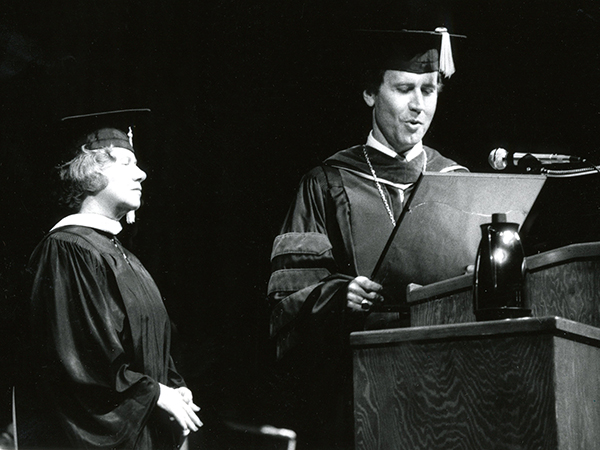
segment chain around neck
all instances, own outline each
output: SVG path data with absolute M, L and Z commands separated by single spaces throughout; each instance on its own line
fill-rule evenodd
M 381 198 L 389 216 L 390 220 L 394 227 L 396 226 L 396 222 L 388 201 L 386 197 L 382 187 L 376 175 L 376 173 L 368 155 L 366 148 L 363 144 L 362 150 L 367 163 L 369 167 L 375 183 Z

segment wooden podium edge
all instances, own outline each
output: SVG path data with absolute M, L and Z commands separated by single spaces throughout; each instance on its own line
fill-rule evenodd
M 600 347 L 600 328 L 595 327 L 556 316 L 548 316 L 546 317 L 531 317 L 490 321 L 416 327 L 354 332 L 350 336 L 350 344 L 354 347 L 387 345 L 405 342 L 440 340 L 455 338 L 463 338 L 546 332 L 562 337 Z
M 579 259 L 587 259 L 596 257 L 600 257 L 600 242 L 590 242 L 586 243 L 581 243 L 573 244 L 528 257 L 526 259 L 527 270 L 531 272 L 537 271 L 546 267 Z

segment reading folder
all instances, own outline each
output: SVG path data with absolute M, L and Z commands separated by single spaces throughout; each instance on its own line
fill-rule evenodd
M 425 172 L 418 181 L 370 277 L 384 286 L 383 294 L 386 305 L 400 305 L 405 303 L 406 289 L 409 283 L 425 285 L 444 280 L 464 274 L 468 266 L 474 264 L 481 236 L 481 224 L 491 222 L 492 213 L 506 213 L 508 222 L 523 224 L 547 179 L 544 175 L 492 174 L 480 173 L 435 173 Z

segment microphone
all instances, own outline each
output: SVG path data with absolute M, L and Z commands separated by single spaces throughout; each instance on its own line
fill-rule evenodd
M 557 154 L 525 153 L 513 152 L 509 152 L 503 148 L 498 148 L 491 151 L 488 158 L 489 163 L 494 170 L 503 170 L 510 166 L 518 166 L 521 162 L 531 164 L 532 162 L 536 165 L 561 164 L 566 164 L 585 161 L 584 159 L 576 156 Z

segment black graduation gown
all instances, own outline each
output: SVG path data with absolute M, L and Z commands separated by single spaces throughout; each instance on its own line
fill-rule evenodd
M 17 388 L 17 426 L 19 443 L 22 448 L 113 448 L 165 449 L 176 448 L 179 443 L 180 431 L 156 405 L 159 394 L 159 383 L 174 387 L 184 386 L 184 381 L 176 371 L 170 353 L 170 322 L 158 288 L 149 274 L 137 258 L 123 247 L 114 236 L 94 229 L 80 226 L 68 226 L 55 229 L 38 246 L 31 257 L 28 270 L 31 280 L 31 293 L 25 316 L 28 333 L 24 336 L 22 373 Z
M 276 340 L 280 371 L 278 408 L 292 418 L 288 421 L 281 416 L 282 424 L 298 430 L 300 449 L 304 440 L 307 448 L 340 449 L 353 448 L 352 397 L 352 375 L 351 356 L 348 340 L 349 333 L 363 328 L 367 314 L 347 311 L 345 295 L 348 282 L 358 275 L 369 276 L 392 230 L 393 226 L 363 153 L 363 146 L 356 146 L 337 153 L 303 177 L 280 233 L 275 239 L 271 256 L 272 270 L 268 288 L 268 298 L 271 307 L 270 334 Z M 401 212 L 403 203 L 423 170 L 441 172 L 468 170 L 425 145 L 424 151 L 410 162 L 400 157 L 393 158 L 372 148 L 366 148 L 393 215 L 397 219 Z

